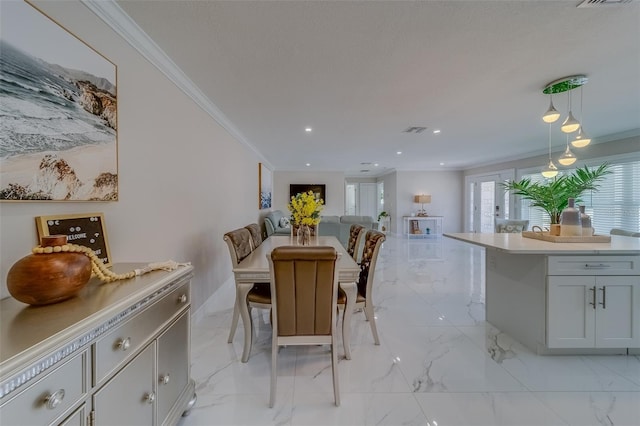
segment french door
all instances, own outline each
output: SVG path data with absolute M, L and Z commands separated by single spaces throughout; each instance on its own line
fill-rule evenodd
M 482 233 L 494 233 L 494 218 L 509 218 L 513 208 L 513 206 L 509 196 L 509 192 L 504 190 L 502 183 L 508 180 L 514 179 L 514 170 L 506 170 L 494 174 L 467 176 L 465 180 L 465 232 Z

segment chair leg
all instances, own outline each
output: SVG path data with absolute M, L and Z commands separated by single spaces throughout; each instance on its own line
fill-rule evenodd
M 276 340 L 275 336 L 272 345 L 272 356 L 271 375 L 270 398 L 269 403 L 269 407 L 273 408 L 275 403 L 277 375 L 277 358 L 279 347 Z
M 370 325 L 374 340 L 374 341 L 376 345 L 380 345 L 374 314 L 374 309 L 372 305 L 370 304 L 366 304 L 364 308 L 365 316 Z
M 228 339 L 228 343 L 232 343 L 234 337 L 238 322 L 239 318 L 239 311 L 237 303 L 237 297 L 234 303 L 234 307 L 232 317 L 232 321 Z
M 337 349 L 336 340 L 334 335 L 331 346 L 332 366 L 333 381 L 334 395 L 335 405 L 340 406 L 339 384 L 338 379 L 338 370 Z

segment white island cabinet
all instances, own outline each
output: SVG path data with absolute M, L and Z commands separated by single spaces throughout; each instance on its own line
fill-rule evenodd
M 195 401 L 195 386 L 190 377 L 190 283 L 192 269 L 189 265 L 170 272 L 156 271 L 131 279 L 107 283 L 92 279 L 78 296 L 63 302 L 46 306 L 32 307 L 10 298 L 0 300 L 0 421 L 3 426 L 16 425 L 175 425 L 182 414 L 188 412 Z M 120 273 L 147 266 L 141 264 L 115 264 L 113 270 Z
M 487 321 L 540 354 L 585 354 L 640 353 L 640 238 L 613 236 L 611 243 L 556 243 L 524 238 L 519 234 L 445 234 L 445 236 L 480 246 L 485 248 L 486 316 Z

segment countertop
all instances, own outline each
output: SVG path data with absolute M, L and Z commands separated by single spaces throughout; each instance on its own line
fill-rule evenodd
M 569 255 L 640 255 L 640 238 L 612 235 L 610 243 L 557 243 L 527 238 L 518 233 L 445 233 L 444 236 L 450 238 L 487 248 L 514 254 L 546 254 Z
M 154 271 L 135 278 L 105 283 L 93 277 L 77 296 L 59 303 L 42 306 L 30 306 L 11 298 L 0 299 L 0 380 L 14 368 L 14 361 L 28 350 L 34 359 L 52 350 L 51 341 L 62 339 L 66 336 L 74 336 L 88 331 L 97 322 L 107 320 L 130 306 L 134 301 L 151 295 L 168 284 L 192 271 L 192 266 L 186 266 L 170 272 L 162 271 Z M 124 273 L 136 268 L 143 268 L 147 264 L 139 263 L 114 264 L 112 270 L 117 273 Z

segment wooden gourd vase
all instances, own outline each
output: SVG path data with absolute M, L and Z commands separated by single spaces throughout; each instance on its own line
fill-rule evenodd
M 10 269 L 7 276 L 7 286 L 10 294 L 19 301 L 32 305 L 45 305 L 60 302 L 75 296 L 87 283 L 91 276 L 91 259 L 83 253 L 73 252 L 55 252 L 48 254 L 31 254 L 17 261 Z M 67 243 L 67 235 L 42 236 L 41 241 L 41 247 L 50 247 L 61 246 Z

